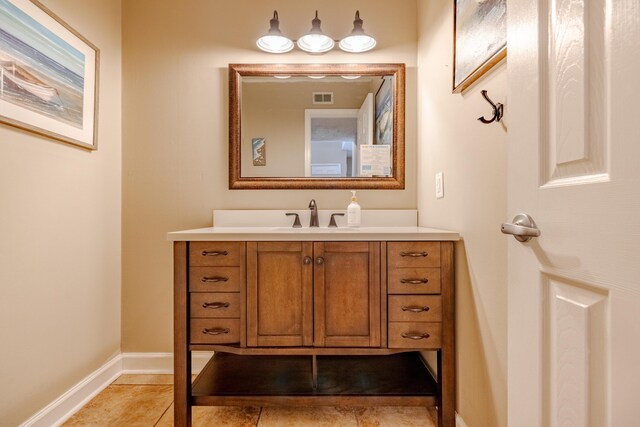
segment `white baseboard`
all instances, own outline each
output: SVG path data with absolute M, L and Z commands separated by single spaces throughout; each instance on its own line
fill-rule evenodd
M 123 374 L 173 374 L 173 353 L 123 353 L 114 357 L 51 403 L 23 423 L 19 427 L 56 427 L 61 425 L 83 406 Z M 200 372 L 211 357 L 214 352 L 192 352 L 192 371 L 195 375 Z
M 122 355 L 120 354 L 110 360 L 48 405 L 23 423 L 20 427 L 48 427 L 61 425 L 90 400 L 98 394 L 121 375 L 122 371 Z
M 122 353 L 123 363 L 123 374 L 173 374 L 173 353 Z M 213 354 L 213 352 L 194 352 L 192 354 L 192 373 L 197 374 L 202 370 Z

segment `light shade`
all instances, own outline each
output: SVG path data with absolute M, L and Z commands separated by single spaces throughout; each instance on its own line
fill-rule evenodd
M 270 30 L 256 41 L 256 45 L 263 51 L 271 53 L 285 53 L 291 51 L 294 46 L 293 42 L 282 34 L 279 28 L 279 23 L 277 11 L 274 11 L 273 17 L 270 21 Z
M 340 41 L 339 46 L 343 51 L 354 53 L 366 52 L 374 48 L 376 44 L 376 40 L 371 36 L 365 33 L 363 29 L 363 22 L 359 16 L 359 11 L 356 11 L 355 19 L 353 23 L 354 27 L 351 33 Z
M 316 10 L 315 17 L 312 21 L 312 28 L 308 33 L 298 39 L 297 44 L 299 48 L 307 52 L 314 53 L 323 53 L 332 49 L 335 43 L 333 39 L 323 33 L 320 27 L 321 21 L 318 17 L 318 13 Z

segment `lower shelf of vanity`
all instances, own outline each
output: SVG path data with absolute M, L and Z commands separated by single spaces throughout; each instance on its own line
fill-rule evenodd
M 296 355 L 270 355 L 262 356 L 215 353 L 194 382 L 192 388 L 192 404 L 203 406 L 419 406 L 433 406 L 437 404 L 438 386 L 418 352 L 406 352 L 389 355 L 363 356 L 319 356 L 315 358 L 317 375 L 314 389 L 313 357 Z

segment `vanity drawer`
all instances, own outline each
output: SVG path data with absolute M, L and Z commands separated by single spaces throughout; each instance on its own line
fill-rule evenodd
M 440 268 L 390 268 L 388 272 L 388 294 L 439 294 L 441 290 Z
M 189 242 L 189 262 L 190 266 L 240 266 L 243 257 L 241 256 L 244 252 L 243 248 L 244 242 Z
M 240 267 L 189 267 L 189 290 L 192 292 L 238 292 L 240 289 Z
M 240 293 L 192 293 L 190 296 L 190 313 L 192 318 L 240 318 Z
M 388 242 L 388 263 L 389 267 L 440 267 L 440 242 Z
M 191 344 L 220 344 L 239 343 L 240 339 L 240 319 L 191 319 L 190 324 L 190 340 Z
M 388 327 L 388 348 L 427 348 L 432 349 L 441 347 L 441 337 L 442 327 L 440 322 L 389 322 Z
M 438 322 L 442 320 L 441 296 L 415 295 L 390 295 L 388 298 L 388 319 L 392 322 Z

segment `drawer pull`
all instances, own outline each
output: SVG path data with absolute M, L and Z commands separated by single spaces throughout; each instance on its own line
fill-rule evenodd
M 202 251 L 201 254 L 203 256 L 224 256 L 228 255 L 228 251 Z
M 428 256 L 428 253 L 423 251 L 424 252 L 402 252 L 399 254 L 403 257 L 413 257 L 415 258 L 420 257 L 424 257 Z
M 417 340 L 426 339 L 430 337 L 430 333 L 428 333 L 427 333 L 407 332 L 409 333 L 402 333 L 401 337 L 413 340 Z
M 202 330 L 202 333 L 208 335 L 218 335 L 227 334 L 231 331 L 230 330 L 229 328 L 206 328 Z
M 431 309 L 427 306 L 402 306 L 402 310 L 404 311 L 408 311 L 414 313 L 426 312 L 430 310 Z
M 202 305 L 203 308 L 208 309 L 215 309 L 228 308 L 231 304 L 227 302 L 214 302 L 210 303 L 205 301 Z
M 230 279 L 227 277 L 216 276 L 212 277 L 203 277 L 201 278 L 201 282 L 208 283 L 215 283 L 222 282 L 226 282 Z
M 424 284 L 428 283 L 428 279 L 426 278 L 422 278 L 420 279 L 401 279 L 401 281 L 400 282 L 404 284 Z

